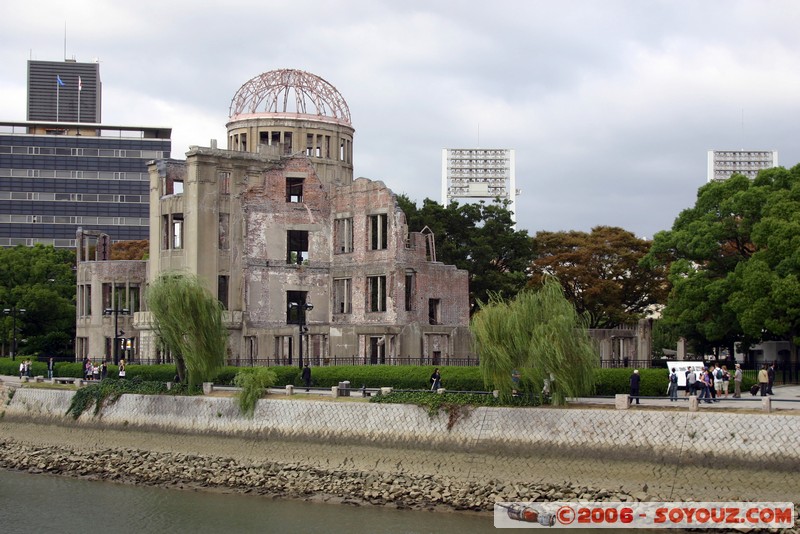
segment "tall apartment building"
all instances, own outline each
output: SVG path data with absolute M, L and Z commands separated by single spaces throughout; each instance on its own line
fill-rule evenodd
M 191 146 L 184 161 L 163 160 L 150 163 L 150 249 L 148 261 L 108 261 L 104 235 L 82 237 L 78 251 L 76 357 L 122 354 L 130 361 L 159 362 L 170 358 L 161 352 L 151 314 L 142 306 L 144 287 L 164 272 L 184 272 L 197 276 L 225 308 L 224 320 L 229 332 L 227 362 L 234 365 L 411 363 L 445 365 L 470 354 L 468 272 L 437 262 L 433 234 L 410 231 L 395 196 L 383 182 L 353 177 L 352 143 L 354 132 L 346 102 L 333 86 L 313 74 L 295 70 L 269 71 L 245 83 L 232 99 L 228 124 L 228 149 Z
M 734 174 L 741 174 L 753 180 L 760 170 L 778 166 L 778 153 L 774 150 L 708 150 L 708 164 L 707 181 L 725 180 Z
M 0 246 L 45 244 L 60 247 L 75 247 L 77 228 L 110 234 L 117 240 L 147 239 L 149 235 L 149 190 L 147 161 L 169 157 L 171 148 L 171 128 L 101 124 L 99 64 L 95 63 L 28 61 L 28 121 L 0 121 Z
M 510 201 L 509 209 L 512 213 L 513 220 L 516 221 L 516 197 L 519 193 L 516 187 L 515 162 L 515 151 L 511 149 L 460 149 L 442 149 L 442 191 L 441 195 L 442 203 L 446 206 L 453 200 L 461 199 L 469 202 L 482 199 L 491 200 L 498 198 Z

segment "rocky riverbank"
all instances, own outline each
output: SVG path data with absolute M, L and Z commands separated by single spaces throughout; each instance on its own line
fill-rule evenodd
M 66 447 L 24 445 L 9 438 L 0 441 L 0 467 L 32 473 L 46 473 L 98 480 L 172 488 L 252 493 L 275 497 L 330 501 L 352 504 L 366 504 L 415 509 L 443 509 L 480 512 L 491 512 L 496 501 L 610 500 L 619 501 L 649 500 L 657 498 L 642 492 L 633 495 L 613 490 L 570 485 L 506 483 L 498 480 L 474 481 L 455 480 L 430 474 L 420 475 L 406 472 L 384 473 L 351 469 L 322 469 L 296 463 L 262 462 L 248 462 L 215 456 L 157 452 L 131 449 L 78 450 Z

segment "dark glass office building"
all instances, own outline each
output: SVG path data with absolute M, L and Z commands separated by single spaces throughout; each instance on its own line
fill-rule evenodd
M 59 247 L 74 247 L 77 228 L 108 233 L 113 241 L 149 239 L 149 188 L 147 161 L 171 157 L 171 128 L 109 125 L 100 124 L 100 84 L 98 63 L 28 61 L 28 121 L 0 121 L 0 246 L 50 244 Z M 78 78 L 82 86 L 80 93 L 80 120 L 78 120 Z

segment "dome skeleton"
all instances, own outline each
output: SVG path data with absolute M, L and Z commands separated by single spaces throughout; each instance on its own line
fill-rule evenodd
M 350 112 L 347 103 L 335 87 L 320 77 L 304 71 L 291 69 L 281 69 L 267 72 L 253 78 L 241 86 L 231 101 L 229 116 L 233 120 L 241 115 L 265 113 L 270 114 L 294 113 L 319 117 L 350 125 Z M 293 93 L 295 109 L 290 109 L 290 93 Z M 310 114 L 309 108 L 313 108 Z

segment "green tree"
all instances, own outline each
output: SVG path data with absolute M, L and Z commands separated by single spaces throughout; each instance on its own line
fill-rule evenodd
M 487 302 L 491 293 L 496 293 L 510 299 L 524 288 L 527 281 L 527 270 L 533 258 L 530 238 L 526 230 L 516 230 L 508 207 L 508 202 L 478 203 L 460 204 L 452 202 L 446 207 L 430 199 L 425 199 L 420 209 L 406 197 L 401 195 L 398 199 L 398 203 L 405 214 L 409 231 L 421 231 L 427 226 L 433 233 L 435 237 L 436 260 L 469 271 L 469 279 L 471 312 L 477 311 L 477 302 Z
M 0 249 L 0 309 L 24 309 L 25 313 L 17 313 L 16 321 L 18 348 L 18 353 L 27 355 L 68 356 L 74 354 L 73 345 L 75 334 L 75 260 L 74 251 L 41 245 L 30 247 L 21 246 Z M 1 331 L 3 347 L 7 349 L 13 341 L 13 317 L 3 314 Z
M 258 367 L 251 369 L 244 369 L 235 375 L 234 380 L 234 384 L 241 389 L 238 395 L 238 401 L 241 413 L 248 417 L 252 417 L 258 400 L 263 396 L 265 392 L 277 382 L 277 375 L 273 370 L 265 367 Z
M 513 390 L 512 374 L 516 369 L 520 376 L 520 390 L 539 392 L 548 380 L 553 404 L 564 404 L 567 398 L 590 394 L 593 386 L 593 378 L 598 359 L 597 351 L 589 336 L 585 321 L 566 298 L 558 281 L 547 277 L 539 290 L 529 289 L 521 292 L 511 301 L 493 298 L 473 316 L 470 327 L 475 339 L 481 369 L 486 385 L 499 391 L 502 398 L 508 400 Z
M 666 269 L 658 265 L 650 267 L 639 264 L 649 250 L 651 243 L 621 228 L 616 227 L 598 226 L 589 233 L 577 231 L 561 232 L 538 232 L 532 240 L 536 256 L 531 265 L 531 276 L 528 286 L 533 287 L 540 285 L 545 277 L 552 276 L 558 279 L 568 300 L 573 303 L 580 314 L 586 314 L 589 328 L 612 328 L 625 324 L 634 323 L 645 316 L 652 307 L 665 302 L 667 293 Z
M 146 294 L 147 304 L 153 316 L 155 330 L 165 348 L 170 351 L 175 359 L 179 380 L 183 383 L 187 378 L 190 388 L 207 381 L 211 381 L 222 367 L 227 347 L 227 331 L 223 322 L 223 308 L 221 303 L 205 288 L 197 277 L 182 273 L 167 272 L 161 275 L 148 287 Z
M 741 175 L 735 175 L 725 181 L 708 183 L 699 189 L 695 206 L 680 213 L 671 230 L 656 234 L 651 251 L 643 262 L 669 265 L 669 277 L 672 287 L 662 319 L 692 342 L 697 352 L 707 352 L 721 346 L 733 351 L 736 341 L 747 345 L 767 339 L 795 339 L 800 331 L 800 310 L 796 290 L 800 263 L 797 259 L 800 242 L 796 233 L 800 227 L 797 211 L 800 204 L 800 165 L 790 169 L 778 168 L 764 170 L 752 181 Z

